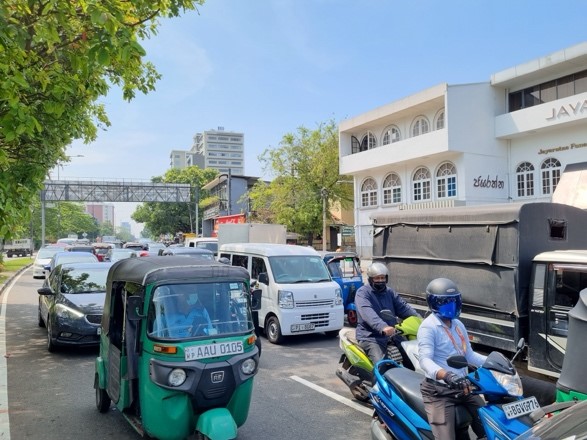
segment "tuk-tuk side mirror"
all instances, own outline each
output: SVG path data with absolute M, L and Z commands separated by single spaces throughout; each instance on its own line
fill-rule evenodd
M 254 311 L 260 310 L 261 306 L 262 289 L 256 289 L 252 291 L 251 296 L 251 309 Z
M 268 275 L 266 272 L 263 272 L 258 274 L 258 282 L 261 283 L 268 285 L 269 284 L 269 280 Z
M 145 317 L 147 315 L 142 315 L 141 312 L 143 304 L 143 299 L 139 296 L 131 296 L 127 298 L 127 315 L 129 320 L 133 321 L 137 321 Z
M 52 295 L 54 294 L 51 288 L 49 287 L 42 287 L 37 290 L 38 294 L 48 296 L 48 295 Z

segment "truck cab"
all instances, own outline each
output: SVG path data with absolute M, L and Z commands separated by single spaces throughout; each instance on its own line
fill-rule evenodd
M 534 259 L 530 289 L 531 297 L 529 323 L 530 321 L 529 342 L 528 369 L 539 373 L 553 375 L 552 371 L 561 371 L 564 355 L 566 350 L 569 320 L 569 311 L 576 305 L 581 290 L 587 288 L 587 250 L 564 250 L 539 253 Z

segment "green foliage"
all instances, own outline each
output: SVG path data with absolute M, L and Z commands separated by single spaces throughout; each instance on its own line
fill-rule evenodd
M 333 203 L 339 202 L 344 209 L 352 205 L 352 184 L 344 183 L 351 180 L 338 174 L 338 130 L 334 121 L 329 121 L 312 130 L 302 127 L 298 128 L 297 132 L 284 135 L 279 148 L 265 150 L 259 159 L 276 178 L 268 184 L 259 180 L 250 193 L 252 209 L 258 221 L 285 224 L 288 230 L 309 236 L 322 233 L 323 200 L 322 195 L 326 195 L 327 211 L 327 222 L 331 221 L 330 210 Z
M 146 228 L 152 236 L 157 236 L 161 234 L 174 234 L 177 232 L 191 232 L 196 229 L 195 222 L 195 200 L 190 203 L 172 203 L 150 202 L 145 203 L 137 207 L 131 218 L 139 223 L 144 223 Z M 199 199 L 201 200 L 207 197 L 207 192 L 200 188 L 218 176 L 218 172 L 213 169 L 201 169 L 196 166 L 192 166 L 182 169 L 171 169 L 166 172 L 164 176 L 159 176 L 152 179 L 153 182 L 169 183 L 187 183 L 198 189 Z
M 57 164 L 66 160 L 65 149 L 75 138 L 89 142 L 95 139 L 98 129 L 111 125 L 98 98 L 106 95 L 111 85 L 120 87 L 126 100 L 132 99 L 138 91 L 145 93 L 154 90 L 159 75 L 152 64 L 144 60 L 146 53 L 139 42 L 155 35 L 161 18 L 175 17 L 202 4 L 204 0 L 136 0 L 124 2 L 117 0 L 93 0 L 73 1 L 51 0 L 1 0 L 0 5 L 0 236 L 10 238 L 29 215 L 29 208 L 49 171 Z

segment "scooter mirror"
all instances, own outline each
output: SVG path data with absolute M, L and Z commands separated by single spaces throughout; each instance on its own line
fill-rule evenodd
M 382 311 L 381 309 L 380 315 L 383 320 L 388 321 L 392 320 L 396 317 L 395 316 L 389 309 L 383 309 Z
M 465 357 L 461 355 L 456 355 L 458 356 L 452 356 L 447 359 L 447 363 L 450 367 L 458 369 L 464 368 L 468 366 L 468 363 Z

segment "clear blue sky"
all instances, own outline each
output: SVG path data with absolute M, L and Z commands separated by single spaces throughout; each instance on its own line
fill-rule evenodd
M 89 146 L 76 142 L 67 152 L 75 158 L 59 170 L 61 178 L 142 179 L 163 175 L 168 168 L 170 149 L 190 149 L 194 133 L 219 127 L 245 133 L 245 174 L 267 178 L 257 159 L 265 149 L 278 146 L 283 135 L 303 126 L 310 128 L 331 119 L 339 122 L 443 82 L 451 84 L 485 82 L 496 72 L 579 43 L 586 40 L 587 1 L 503 0 L 429 0 L 411 1 L 389 0 L 210 0 L 194 12 L 190 12 L 178 19 L 163 20 L 158 34 L 143 44 L 149 57 L 163 76 L 155 91 L 126 103 L 115 89 L 103 101 L 113 125 Z M 131 206 L 116 211 L 118 220 L 130 220 Z

